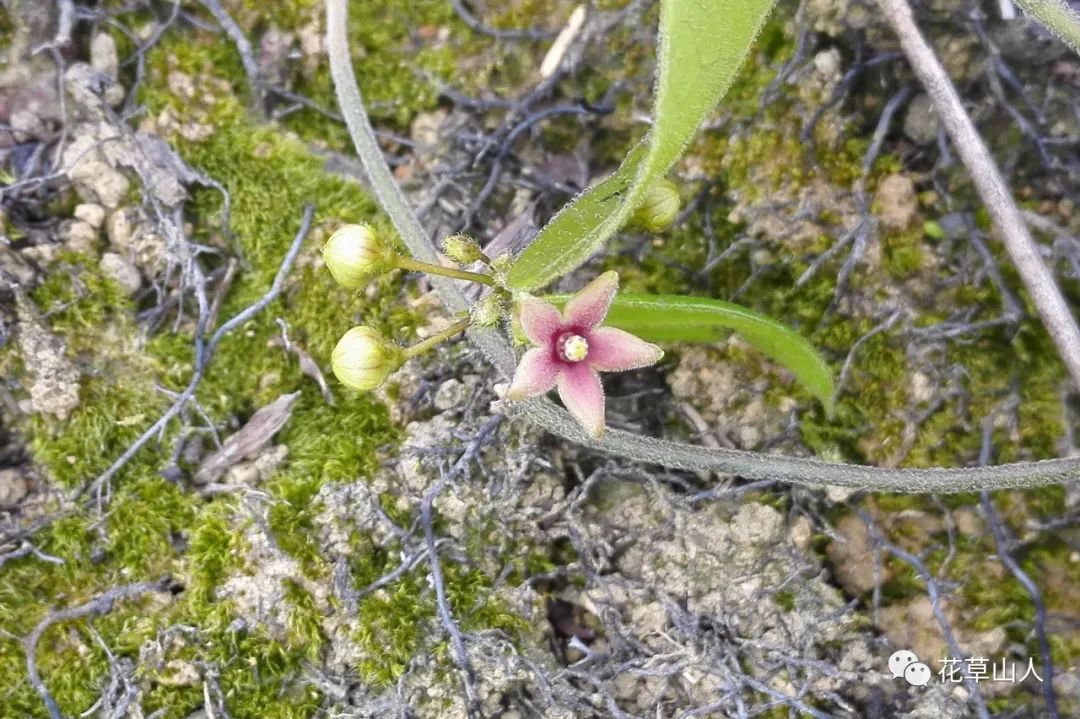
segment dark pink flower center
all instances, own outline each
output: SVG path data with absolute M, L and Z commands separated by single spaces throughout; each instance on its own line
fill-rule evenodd
M 583 335 L 573 331 L 560 333 L 556 341 L 556 351 L 558 359 L 567 362 L 575 363 L 583 361 L 587 358 L 589 350 L 588 341 Z

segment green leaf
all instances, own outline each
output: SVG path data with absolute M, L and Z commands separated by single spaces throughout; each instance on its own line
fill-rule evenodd
M 590 188 L 565 206 L 542 229 L 534 240 L 517 259 L 508 274 L 508 284 L 515 289 L 530 289 L 542 286 L 579 266 L 592 252 L 618 229 L 616 213 L 637 174 L 648 145 L 643 141 L 633 148 L 613 175 Z
M 660 343 L 676 342 L 713 343 L 725 337 L 728 331 L 734 330 L 758 350 L 790 371 L 831 413 L 833 405 L 834 383 L 831 369 L 810 342 L 796 332 L 769 318 L 735 304 L 713 299 L 682 296 L 621 293 L 616 295 L 604 324 L 623 329 L 649 341 Z M 556 295 L 544 298 L 561 308 L 571 295 Z
M 543 286 L 581 265 L 625 223 L 653 182 L 664 176 L 683 153 L 696 130 L 731 85 L 775 0 L 662 0 L 656 93 L 653 128 L 647 138 L 629 153 L 614 175 L 583 193 L 561 210 L 541 231 L 515 262 L 508 275 L 508 285 L 519 290 L 532 290 Z

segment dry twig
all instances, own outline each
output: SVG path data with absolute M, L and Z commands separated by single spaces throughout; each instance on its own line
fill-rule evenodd
M 42 680 L 37 666 L 36 655 L 37 644 L 47 629 L 58 622 L 102 615 L 111 611 L 115 602 L 124 599 L 132 599 L 151 592 L 168 592 L 169 578 L 155 583 L 143 582 L 113 587 L 84 604 L 71 608 L 54 612 L 43 618 L 23 641 L 29 678 L 32 685 L 43 701 L 52 719 L 63 719 L 63 715 L 48 689 Z

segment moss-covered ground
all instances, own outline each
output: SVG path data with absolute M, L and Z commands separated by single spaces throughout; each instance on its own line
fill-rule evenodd
M 291 336 L 324 363 L 342 332 L 362 320 L 406 335 L 417 322 L 388 289 L 362 297 L 338 288 L 314 257 L 328 230 L 344 222 L 368 221 L 387 226 L 357 181 L 326 172 L 321 159 L 285 127 L 262 123 L 245 108 L 246 87 L 237 54 L 217 37 L 195 33 L 168 38 L 150 53 L 141 99 L 153 117 L 170 107 L 182 123 L 193 118 L 213 126 L 212 136 L 200 143 L 172 137 L 186 161 L 223 184 L 232 197 L 231 233 L 243 263 L 220 314 L 226 319 L 265 293 L 296 231 L 304 202 L 316 203 L 315 228 L 281 298 L 223 342 L 195 397 L 213 420 L 234 425 L 283 393 L 301 391 L 290 423 L 276 438 L 290 453 L 267 485 L 269 526 L 282 549 L 301 561 L 305 571 L 318 578 L 328 572 L 309 536 L 312 499 L 324 483 L 362 480 L 376 469 L 379 448 L 392 446 L 398 433 L 383 407 L 369 396 L 339 391 L 334 406 L 325 404 L 315 383 L 301 374 L 296 359 L 271 343 L 281 334 L 274 318 L 287 320 Z M 197 628 L 197 634 L 167 658 L 216 665 L 233 717 L 309 717 L 318 705 L 318 694 L 294 688 L 303 660 L 317 657 L 322 647 L 318 616 L 301 586 L 287 589 L 293 612 L 288 642 L 275 641 L 258 628 L 235 629 L 229 603 L 218 601 L 214 591 L 229 574 L 246 571 L 243 526 L 251 521 L 238 502 L 226 497 L 205 499 L 163 477 L 178 426 L 136 455 L 111 482 L 112 494 L 104 519 L 80 510 L 37 533 L 34 542 L 41 551 L 64 559 L 63 565 L 18 559 L 5 566 L 0 588 L 0 615 L 6 633 L 0 639 L 0 717 L 41 716 L 45 708 L 28 681 L 20 638 L 51 610 L 81 604 L 110 586 L 173 576 L 185 589 L 172 601 L 153 598 L 121 604 L 92 624 L 116 653 L 134 655 L 162 629 L 179 624 Z M 146 337 L 135 326 L 133 303 L 99 271 L 95 258 L 70 254 L 31 295 L 83 374 L 79 407 L 66 422 L 37 418 L 26 431 L 34 460 L 44 476 L 67 492 L 99 474 L 149 425 L 188 382 L 194 365 L 190 323 Z M 421 69 L 440 76 L 463 75 L 450 45 L 414 55 L 410 33 L 418 27 L 450 28 L 452 38 L 469 37 L 444 2 L 364 4 L 353 17 L 354 46 L 364 68 L 362 78 L 379 118 L 401 129 L 419 110 L 434 107 L 435 91 L 409 73 Z M 416 650 L 421 620 L 433 616 L 434 606 L 420 576 L 403 580 L 389 596 L 370 596 L 361 603 L 358 643 L 370 658 L 355 669 L 376 684 L 395 680 Z M 94 704 L 108 675 L 107 657 L 82 622 L 55 625 L 37 647 L 41 673 L 64 714 L 78 714 Z M 514 627 L 500 607 L 485 610 L 479 598 L 491 578 L 451 570 L 445 575 L 452 604 L 463 609 L 466 625 Z M 165 717 L 184 717 L 203 703 L 203 685 L 179 686 L 167 681 L 146 681 L 145 710 L 165 709 Z M 219 193 L 198 190 L 191 205 L 192 240 L 224 247 Z M 174 72 L 223 81 L 195 106 L 188 106 L 169 89 L 168 78 Z M 360 587 L 396 566 L 391 551 L 368 549 L 358 554 L 353 571 Z M 311 114 L 286 124 L 344 150 L 342 129 Z M 275 20 L 286 27 L 312 20 L 322 3 L 295 2 Z M 304 89 L 317 101 L 333 105 L 328 71 L 322 66 Z M 262 11 L 230 4 L 242 23 Z M 20 370 L 13 345 L 2 358 L 7 369 Z

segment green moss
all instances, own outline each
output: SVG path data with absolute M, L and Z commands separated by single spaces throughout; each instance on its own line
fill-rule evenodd
M 786 589 L 776 592 L 773 596 L 773 600 L 784 612 L 789 613 L 794 610 L 796 602 L 796 596 L 794 591 Z
M 166 398 L 159 394 L 152 394 L 142 391 L 153 388 L 148 384 L 141 387 L 133 386 L 139 380 L 149 381 L 147 377 L 128 378 L 131 384 L 121 382 L 122 374 L 84 378 L 80 398 L 81 403 L 61 429 L 53 420 L 37 415 L 30 423 L 30 445 L 35 459 L 51 479 L 67 487 L 79 486 L 104 471 L 143 431 L 164 409 Z M 148 453 L 138 456 L 122 470 L 120 479 L 147 470 L 162 456 L 151 448 Z
M 311 594 L 294 580 L 287 579 L 283 581 L 285 591 L 284 595 L 290 606 L 289 618 L 287 624 L 289 645 L 306 654 L 309 660 L 316 660 L 326 639 L 321 626 L 322 617 Z
M 84 342 L 71 349 L 77 350 L 94 348 L 87 341 L 88 337 L 97 336 L 103 326 L 113 322 L 126 322 L 133 306 L 132 302 L 114 282 L 102 274 L 97 267 L 97 258 L 63 251 L 58 257 L 56 263 L 40 284 L 32 291 L 31 296 L 38 308 L 48 316 L 50 327 L 55 332 Z
M 109 512 L 100 523 L 82 512 L 56 522 L 36 537 L 39 548 L 65 559 L 61 566 L 23 559 L 6 565 L 0 593 L 0 614 L 12 618 L 9 630 L 24 635 L 49 608 L 79 604 L 112 585 L 173 575 L 186 589 L 172 604 L 147 613 L 145 603 L 122 604 L 94 623 L 115 652 L 132 655 L 160 629 L 178 622 L 196 627 L 203 639 L 191 645 L 194 659 L 220 663 L 222 687 L 234 716 L 309 716 L 318 704 L 318 693 L 298 689 L 301 662 L 318 650 L 319 624 L 308 595 L 295 586 L 285 587 L 290 610 L 290 646 L 281 646 L 255 628 L 248 634 L 227 630 L 235 615 L 214 596 L 221 583 L 241 566 L 246 552 L 233 498 L 207 500 L 160 477 L 179 429 L 175 423 L 131 460 L 110 484 Z M 401 315 L 383 297 L 367 311 L 307 262 L 282 299 L 222 343 L 196 396 L 212 418 L 237 423 L 283 392 L 303 390 L 290 427 L 279 436 L 293 454 L 267 488 L 273 498 L 269 522 L 282 548 L 297 555 L 307 571 L 318 571 L 317 549 L 310 543 L 311 498 L 328 476 L 354 480 L 373 470 L 375 449 L 395 437 L 384 410 L 370 399 L 343 395 L 334 409 L 326 406 L 313 382 L 301 374 L 294 358 L 266 344 L 280 333 L 273 317 L 289 320 L 291 336 L 324 364 L 338 335 L 370 311 L 383 320 Z M 66 422 L 38 417 L 28 427 L 33 458 L 53 481 L 78 487 L 105 469 L 161 412 L 170 398 L 156 386 L 179 391 L 190 379 L 193 359 L 191 336 L 167 331 L 141 341 L 132 320 L 133 304 L 85 258 L 67 255 L 32 296 L 82 372 L 81 404 Z M 301 205 L 308 199 L 319 201 L 318 225 L 309 246 L 314 249 L 326 225 L 372 217 L 375 206 L 353 183 L 322 172 L 321 162 L 296 141 L 250 122 L 237 100 L 225 96 L 219 105 L 194 109 L 214 118 L 218 132 L 208 144 L 181 147 L 188 162 L 223 181 L 234 195 L 233 234 L 246 262 L 221 312 L 226 318 L 265 292 L 298 225 Z M 80 713 L 92 704 L 107 670 L 104 655 L 85 634 L 85 623 L 75 623 L 81 649 L 63 640 L 69 626 L 49 631 L 38 652 L 44 677 L 65 714 Z M 38 716 L 44 708 L 26 681 L 19 647 L 6 637 L 0 650 L 0 667 L 16 680 L 4 696 L 5 709 L 20 715 Z M 211 192 L 198 192 L 193 205 L 194 240 L 216 245 L 220 198 Z M 201 691 L 155 687 L 145 695 L 147 708 L 167 707 L 167 716 L 184 716 L 202 703 Z M 164 87 L 164 50 L 149 60 L 157 70 L 144 87 L 147 101 L 159 111 L 167 104 L 182 112 Z M 208 45 L 199 53 L 173 42 L 181 66 L 191 69 L 216 62 L 220 50 Z
M 391 0 L 374 0 L 350 6 L 348 36 L 357 78 L 370 113 L 376 122 L 406 134 L 416 114 L 437 109 L 440 83 L 446 83 L 467 94 L 493 93 L 507 97 L 516 94 L 523 83 L 531 82 L 548 43 L 499 42 L 482 33 L 473 32 L 457 15 L 449 3 L 436 0 L 402 3 Z M 491 8 L 481 20 L 496 28 L 561 27 L 575 3 L 543 1 L 517 2 L 505 8 Z M 319 56 L 310 56 L 283 65 L 283 84 L 323 108 L 336 109 L 336 100 L 327 62 Z M 298 109 L 283 118 L 283 125 L 308 140 L 346 152 L 351 148 L 344 125 L 313 109 Z M 322 3 L 309 0 L 288 0 L 274 13 L 273 26 L 284 32 L 322 32 Z M 243 29 L 256 35 L 267 29 L 265 6 L 253 0 L 234 0 L 224 3 Z M 199 34 L 199 40 L 220 45 L 228 70 L 225 75 L 236 91 L 246 97 L 249 86 L 236 53 L 216 37 Z M 645 53 L 637 42 L 627 45 Z M 614 32 L 630 35 L 629 29 Z
M 433 642 L 431 636 L 442 636 L 433 593 L 427 578 L 428 565 L 425 561 L 393 584 L 365 595 L 360 601 L 358 609 L 358 626 L 351 636 L 363 656 L 356 667 L 364 681 L 380 686 L 388 686 L 400 678 L 417 652 L 427 652 L 446 658 L 447 647 L 444 641 Z M 522 618 L 513 613 L 494 592 L 495 578 L 499 571 L 489 574 L 444 558 L 441 565 L 448 601 L 456 620 L 463 631 L 498 629 L 514 639 L 531 629 Z M 397 568 L 401 558 L 400 547 L 377 544 L 368 537 L 358 534 L 351 537 L 350 569 L 354 588 L 360 590 Z M 481 528 L 469 531 L 465 544 L 469 548 L 480 544 Z M 528 574 L 509 570 L 505 579 L 512 585 Z M 408 526 L 412 519 L 398 508 L 394 520 Z M 542 559 L 523 559 L 531 568 Z M 488 552 L 493 550 L 489 540 L 482 548 Z M 513 566 L 518 563 L 513 557 L 506 556 Z
M 423 0 L 405 5 L 387 0 L 376 0 L 350 6 L 349 19 L 350 48 L 358 70 L 357 77 L 366 103 L 373 117 L 380 121 L 393 123 L 399 130 L 406 130 L 417 112 L 434 109 L 437 99 L 437 89 L 424 74 L 439 78 L 454 78 L 461 56 L 470 54 L 472 38 L 465 27 L 457 18 L 449 4 L 438 0 Z M 329 71 L 324 67 L 299 89 L 325 107 L 337 107 Z M 344 129 L 329 122 L 324 126 L 308 117 L 303 124 L 307 130 L 317 132 L 320 139 L 333 142 L 337 139 L 346 147 Z M 439 40 L 438 34 L 442 28 L 447 28 L 447 39 Z
M 269 343 L 281 334 L 274 317 L 288 321 L 290 334 L 323 366 L 341 332 L 362 321 L 406 334 L 421 321 L 396 303 L 392 291 L 361 298 L 340 289 L 312 262 L 319 240 L 341 221 L 375 221 L 388 231 L 370 199 L 353 182 L 327 173 L 302 143 L 251 121 L 239 100 L 225 92 L 185 107 L 165 87 L 170 70 L 192 73 L 213 93 L 215 73 L 226 79 L 235 68 L 221 44 L 167 41 L 151 55 L 142 97 L 155 115 L 168 107 L 178 122 L 212 122 L 216 131 L 202 144 L 175 139 L 186 162 L 221 181 L 232 194 L 231 242 L 245 260 L 220 313 L 226 318 L 263 295 L 293 237 L 304 201 L 318 202 L 313 235 L 281 299 L 221 343 L 196 396 L 213 420 L 239 426 L 249 414 L 283 393 L 301 390 L 291 421 L 276 440 L 289 448 L 288 458 L 263 488 L 270 496 L 268 524 L 280 549 L 297 558 L 308 577 L 326 580 L 326 566 L 312 532 L 319 505 L 313 499 L 327 481 L 364 481 L 378 466 L 377 451 L 399 437 L 384 408 L 370 397 L 338 390 L 335 406 L 328 406 L 311 380 L 301 374 L 294 358 Z M 300 688 L 302 663 L 316 658 L 325 646 L 320 613 L 311 595 L 296 581 L 285 584 L 288 640 L 280 644 L 257 627 L 236 631 L 234 610 L 216 597 L 220 584 L 244 567 L 247 548 L 234 498 L 207 500 L 159 477 L 179 428 L 171 425 L 113 479 L 110 512 L 99 535 L 90 516 L 79 514 L 54 524 L 40 536 L 41 548 L 65 558 L 65 565 L 43 568 L 24 560 L 11 567 L 35 580 L 0 590 L 0 612 L 11 610 L 24 634 L 49 606 L 81 602 L 111 583 L 174 575 L 186 589 L 169 607 L 143 615 L 138 607 L 118 606 L 107 618 L 112 649 L 131 654 L 164 627 L 179 622 L 197 627 L 201 638 L 187 646 L 185 659 L 219 664 L 222 684 L 233 716 L 309 716 L 318 704 L 318 693 Z M 33 294 L 84 373 L 81 405 L 65 424 L 38 418 L 30 430 L 34 459 L 57 481 L 75 487 L 97 474 L 158 416 L 170 398 L 156 386 L 178 392 L 190 379 L 194 358 L 189 334 L 162 332 L 139 342 L 130 303 L 82 257 L 63 258 L 71 271 L 54 275 Z M 428 645 L 429 626 L 436 618 L 430 590 L 419 571 L 381 594 L 372 594 L 361 602 L 358 640 L 369 658 L 355 669 L 370 680 L 385 683 L 399 677 L 410 657 Z M 450 600 L 464 627 L 521 631 L 521 623 L 492 593 L 494 579 L 479 571 L 447 563 L 446 580 Z M 70 658 L 49 642 L 42 645 L 42 669 L 64 712 L 81 712 L 96 698 L 97 684 L 106 671 L 103 654 L 70 669 Z M 191 207 L 195 241 L 220 246 L 221 197 L 213 191 L 196 191 Z M 167 716 L 183 716 L 201 703 L 201 691 L 153 686 L 144 697 L 148 708 L 167 708 Z M 395 567 L 398 557 L 371 547 L 353 568 L 359 586 Z M 25 682 L 13 689 L 10 705 L 37 714 L 41 704 Z M 0 662 L 19 677 L 19 651 L 11 651 Z M 116 338 L 115 351 L 101 352 L 102 331 Z
M 14 38 L 17 27 L 9 12 L 7 5 L 0 5 L 0 50 L 6 51 L 10 46 L 11 42 Z M 12 62 L 9 58 L 8 62 Z
M 45 312 L 50 329 L 64 340 L 68 355 L 83 372 L 79 405 L 64 424 L 37 414 L 30 424 L 30 439 L 35 458 L 51 479 L 67 486 L 76 486 L 101 473 L 164 409 L 167 398 L 153 387 L 154 372 L 161 367 L 154 358 L 141 355 L 131 317 L 132 303 L 92 264 L 84 264 L 85 257 L 69 256 L 62 260 L 58 271 L 48 274 L 44 283 L 34 290 L 31 298 Z M 152 451 L 136 458 L 124 472 L 129 473 L 155 459 Z
M 225 503 L 213 503 L 204 508 L 199 514 L 198 521 L 190 533 L 188 550 L 186 554 L 186 574 L 190 579 L 187 589 L 194 602 L 203 605 L 210 605 L 214 599 L 214 590 L 234 571 L 240 567 L 247 550 L 246 544 L 234 518 L 234 508 Z
M 919 272 L 924 267 L 925 259 L 923 248 L 923 230 L 883 233 L 881 240 L 883 257 L 883 268 L 894 278 L 900 280 L 905 279 Z

